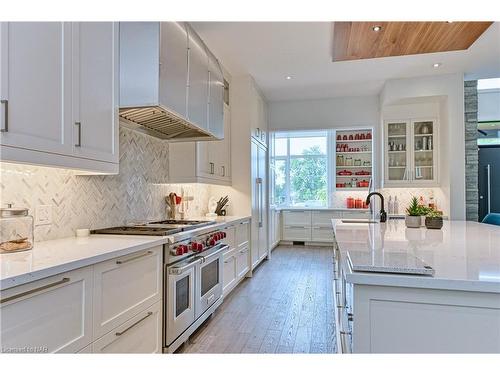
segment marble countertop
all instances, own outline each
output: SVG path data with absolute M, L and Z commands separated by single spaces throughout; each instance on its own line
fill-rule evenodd
M 436 230 L 423 228 L 406 228 L 404 220 L 390 220 L 385 223 L 368 224 L 350 223 L 345 223 L 335 218 L 332 223 L 343 260 L 346 260 L 346 252 L 350 250 L 381 253 L 394 252 L 403 252 L 413 254 L 435 269 L 434 277 L 363 272 L 352 272 L 349 267 L 345 267 L 347 281 L 358 284 L 445 289 L 500 293 L 500 227 L 491 225 L 462 221 L 445 221 L 442 230 Z
M 35 242 L 33 249 L 28 251 L 8 254 L 0 254 L 0 290 L 9 288 L 86 266 L 147 249 L 182 239 L 177 236 L 146 236 L 124 235 L 108 235 L 100 234 L 82 238 L 71 237 L 54 240 Z M 228 216 L 215 218 L 216 224 L 184 232 L 183 237 L 194 235 L 201 230 L 216 229 L 229 224 L 244 220 L 248 220 L 250 216 Z

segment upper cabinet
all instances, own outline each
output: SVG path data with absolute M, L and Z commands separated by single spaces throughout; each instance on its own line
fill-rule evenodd
M 0 140 L 3 161 L 37 164 L 86 170 L 102 173 L 118 173 L 117 75 L 118 71 L 118 25 L 111 22 L 89 23 L 23 22 L 0 24 L 0 97 L 1 101 Z
M 0 33 L 1 52 L 0 69 L 0 98 L 2 102 L 1 125 L 1 146 L 9 146 L 68 155 L 72 153 L 71 132 L 64 131 L 71 122 L 71 101 L 67 99 L 68 88 L 71 88 L 71 37 L 71 24 L 51 22 L 14 22 L 1 24 Z
M 251 114 L 251 133 L 253 138 L 263 145 L 267 146 L 268 142 L 268 126 L 267 109 L 267 105 L 261 94 L 254 84 L 251 88 L 252 94 L 250 97 L 250 102 L 249 104 L 252 109 Z
M 406 120 L 397 120 L 385 121 L 384 134 L 385 132 L 384 147 L 385 159 L 384 166 L 385 171 L 384 185 L 390 187 L 419 186 L 438 186 L 438 149 L 439 141 L 438 132 L 439 128 L 437 120 L 433 119 L 424 119 L 412 120 L 408 119 Z
M 223 81 L 219 64 L 190 25 L 186 23 L 162 22 L 126 22 L 120 24 L 120 116 L 126 125 L 156 137 L 173 141 L 189 141 L 218 140 L 224 137 L 223 129 L 222 102 L 223 89 L 218 90 L 213 83 Z
M 190 26 L 188 26 L 188 104 L 187 119 L 202 129 L 209 130 L 208 128 L 209 76 L 208 57 L 206 48 L 203 42 Z
M 86 22 L 73 24 L 73 114 L 74 152 L 76 156 L 118 163 L 118 130 L 115 125 L 118 121 L 118 77 L 117 60 L 119 48 L 118 41 L 118 23 L 104 22 Z

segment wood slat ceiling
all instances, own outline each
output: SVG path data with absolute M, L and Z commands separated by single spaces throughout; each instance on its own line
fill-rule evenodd
M 334 22 L 333 53 L 333 61 L 342 61 L 429 53 L 462 50 L 468 49 L 493 22 L 374 22 Z M 380 26 L 381 30 L 377 32 L 373 30 L 373 26 Z

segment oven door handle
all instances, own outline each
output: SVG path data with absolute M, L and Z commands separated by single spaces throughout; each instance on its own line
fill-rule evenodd
M 225 244 L 218 249 L 212 253 L 206 256 L 202 256 L 203 260 L 202 263 L 204 263 L 210 259 L 219 255 L 223 252 L 229 248 L 229 245 Z
M 196 257 L 195 259 L 181 266 L 176 266 L 169 268 L 169 272 L 168 273 L 172 275 L 180 275 L 184 273 L 186 271 L 192 268 L 197 264 L 202 262 L 203 257 Z

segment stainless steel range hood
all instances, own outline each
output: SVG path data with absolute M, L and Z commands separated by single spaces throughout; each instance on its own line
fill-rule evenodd
M 222 70 L 218 62 L 189 24 L 170 22 L 121 22 L 120 27 L 120 111 L 121 124 L 159 138 L 175 141 L 214 140 L 223 139 L 223 77 Z

